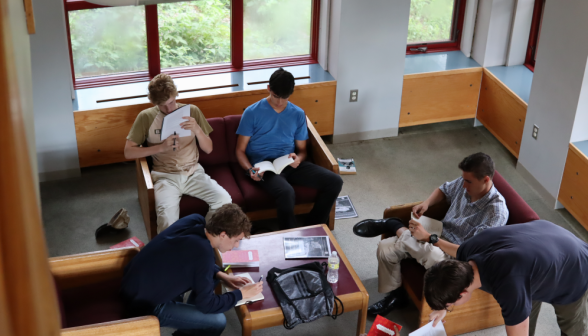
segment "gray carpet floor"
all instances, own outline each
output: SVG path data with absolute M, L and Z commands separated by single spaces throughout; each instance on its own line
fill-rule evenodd
M 495 161 L 497 169 L 542 219 L 551 221 L 569 230 L 582 239 L 588 242 L 588 233 L 565 209 L 555 210 L 544 203 L 537 192 L 515 171 L 516 159 L 483 127 L 472 127 L 472 120 L 402 128 L 398 137 L 338 144 L 328 146 L 335 157 L 355 158 L 358 175 L 343 175 L 344 184 L 341 195 L 349 195 L 358 212 L 359 218 L 337 220 L 333 233 L 370 294 L 370 304 L 384 297 L 377 292 L 377 264 L 375 255 L 378 238 L 359 238 L 352 233 L 352 226 L 359 220 L 370 218 L 382 218 L 383 211 L 388 206 L 424 200 L 436 188 L 444 182 L 458 177 L 461 172 L 456 166 L 465 156 L 480 151 L 491 155 Z M 101 250 L 130 237 L 135 236 L 147 243 L 147 237 L 138 201 L 134 163 L 121 163 L 111 165 L 82 169 L 82 177 L 41 183 L 41 195 L 44 226 L 50 256 L 59 256 Z M 312 323 L 298 326 L 293 331 L 286 331 L 290 335 L 353 335 L 356 328 L 357 312 L 350 312 L 335 320 L 324 318 Z M 127 231 L 117 236 L 97 241 L 94 236 L 95 229 L 109 220 L 119 208 L 126 208 L 132 220 Z M 388 314 L 388 318 L 404 326 L 401 335 L 407 335 L 417 328 L 417 308 L 412 306 Z M 553 309 L 550 305 L 544 304 L 539 320 L 536 336 L 560 335 Z M 241 335 L 241 328 L 235 313 L 232 309 L 226 313 L 228 323 L 223 335 Z M 500 326 L 468 334 L 489 336 L 506 335 L 504 327 Z M 287 333 L 282 326 L 253 332 L 257 336 Z M 274 220 L 253 223 L 255 228 L 277 226 Z M 172 329 L 163 327 L 161 335 L 171 335 Z M 374 319 L 368 317 L 367 332 Z

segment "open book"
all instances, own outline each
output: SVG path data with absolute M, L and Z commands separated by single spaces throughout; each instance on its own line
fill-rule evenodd
M 251 298 L 247 299 L 243 299 L 239 301 L 235 304 L 235 306 L 239 306 L 245 304 L 254 302 L 259 301 L 264 299 L 263 293 L 259 293 L 259 294 Z M 241 274 L 233 274 L 236 276 L 247 278 L 253 283 L 254 282 L 249 273 L 243 273 Z M 232 291 L 236 289 L 234 289 L 230 287 L 225 287 L 227 291 Z
M 439 238 L 441 235 L 443 227 L 443 223 L 442 222 L 423 215 L 419 218 L 417 219 L 413 213 L 411 213 L 411 218 L 421 224 L 425 230 L 431 234 L 436 234 Z
M 257 173 L 260 173 L 267 171 L 271 171 L 278 175 L 282 172 L 282 170 L 293 162 L 294 162 L 294 159 L 288 157 L 290 154 L 282 156 L 276 159 L 272 162 L 268 161 L 263 161 L 258 163 L 253 166 L 261 169 Z

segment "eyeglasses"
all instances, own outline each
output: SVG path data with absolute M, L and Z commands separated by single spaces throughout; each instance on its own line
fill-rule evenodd
M 451 304 L 447 306 L 446 305 L 445 310 L 448 312 L 452 312 L 454 310 L 455 306 L 454 304 Z

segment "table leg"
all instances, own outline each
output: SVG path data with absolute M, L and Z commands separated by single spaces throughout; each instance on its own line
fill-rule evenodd
M 366 293 L 363 293 L 363 300 L 362 307 L 358 312 L 357 334 L 357 336 L 358 336 L 365 333 L 366 326 L 367 312 L 369 297 Z
M 242 336 L 251 336 L 252 334 L 252 324 L 250 319 L 244 319 L 242 322 Z

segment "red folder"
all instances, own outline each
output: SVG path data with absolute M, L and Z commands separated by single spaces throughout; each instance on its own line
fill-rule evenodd
M 140 240 L 136 237 L 132 237 L 124 241 L 112 246 L 110 246 L 110 249 L 114 249 L 118 248 L 129 247 L 141 248 L 146 245 Z
M 399 332 L 403 327 L 379 315 L 378 314 L 370 329 L 368 336 L 395 336 L 394 326 L 398 327 Z

